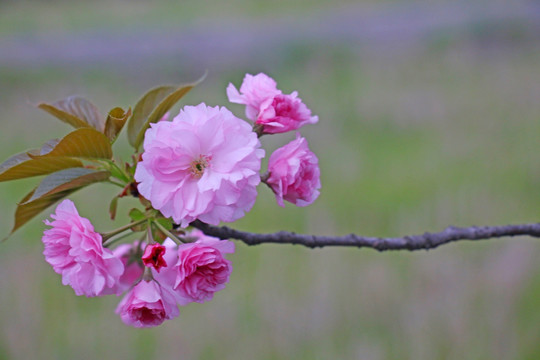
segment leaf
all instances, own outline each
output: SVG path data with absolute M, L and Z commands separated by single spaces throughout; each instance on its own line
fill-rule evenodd
M 69 124 L 76 128 L 87 127 L 91 127 L 86 122 L 71 114 L 59 109 L 52 105 L 44 103 L 41 103 L 36 106 L 45 111 L 64 122 Z
M 119 107 L 116 107 L 110 111 L 106 120 L 105 125 L 104 134 L 109 138 L 111 142 L 114 142 L 118 134 L 122 129 L 126 122 L 126 121 L 131 114 L 131 107 L 126 111 Z
M 147 118 L 158 104 L 168 95 L 173 92 L 175 88 L 172 86 L 160 86 L 149 91 L 138 101 L 133 110 L 133 112 L 128 122 L 128 140 L 131 145 L 136 148 L 136 142 L 139 135 L 143 128 Z
M 43 145 L 39 152 L 39 155 L 44 155 L 48 153 L 53 150 L 60 141 L 59 139 L 52 139 Z
M 94 129 L 88 128 L 80 128 L 68 134 L 60 140 L 53 150 L 42 156 L 30 156 L 35 159 L 42 159 L 48 157 L 63 156 L 94 159 L 108 159 L 112 158 L 112 149 L 109 140 L 105 135 Z
M 21 202 L 17 207 L 15 214 L 15 222 L 10 234 L 5 238 L 1 240 L 4 241 L 12 234 L 18 229 L 44 210 L 58 201 L 72 193 L 78 189 L 71 189 L 60 192 L 55 193 L 49 196 L 43 197 L 35 201 L 27 202 L 34 194 L 34 190 L 27 194 L 21 201 Z
M 68 168 L 83 167 L 82 162 L 75 158 L 102 159 L 108 159 L 112 158 L 112 149 L 108 138 L 103 134 L 91 128 L 81 128 L 70 133 L 60 140 L 52 140 L 48 142 L 39 150 L 33 150 L 12 156 L 0 165 L 0 182 L 47 174 Z
M 61 156 L 57 157 L 46 157 L 47 155 L 36 158 L 35 157 L 40 155 L 30 155 L 33 153 L 39 153 L 38 149 L 33 151 L 19 154 L 13 156 L 0 165 L 0 182 L 47 174 L 63 169 L 69 168 L 82 167 L 83 165 L 81 161 L 70 157 L 65 157 Z
M 173 229 L 173 225 L 171 220 L 167 218 L 158 218 L 154 221 L 157 222 L 167 230 L 171 231 Z
M 52 104 L 40 103 L 37 107 L 49 113 L 62 121 L 67 123 L 77 128 L 91 127 L 103 133 L 105 127 L 105 123 L 96 106 L 89 101 L 79 96 L 72 96 L 58 101 Z
M 111 220 L 115 220 L 116 215 L 117 211 L 118 201 L 118 196 L 117 196 L 112 199 L 112 200 L 109 207 L 109 213 Z
M 45 196 L 49 196 L 59 192 L 75 188 L 81 188 L 96 182 L 100 182 L 106 180 L 110 177 L 110 172 L 84 168 L 73 168 L 71 169 L 65 169 L 51 174 L 44 178 L 34 192 L 31 198 L 30 198 L 25 202 L 28 203 Z
M 188 92 L 194 87 L 204 80 L 206 72 L 202 77 L 193 83 L 182 85 L 178 87 L 168 86 L 162 86 L 151 90 L 142 97 L 137 103 L 133 111 L 133 114 L 129 120 L 128 125 L 128 139 L 130 144 L 137 150 L 138 150 L 144 138 L 144 135 L 150 124 L 159 121 L 172 106 L 177 102 Z
M 133 222 L 139 221 L 145 218 L 145 214 L 140 210 L 136 208 L 130 209 L 129 216 Z

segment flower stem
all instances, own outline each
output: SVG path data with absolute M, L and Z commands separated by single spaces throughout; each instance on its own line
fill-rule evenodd
M 270 175 L 270 174 L 267 170 L 265 173 L 261 174 L 260 179 L 261 177 L 261 182 L 265 183 L 266 185 L 266 182 L 268 179 Z
M 138 225 L 148 220 L 148 218 L 146 217 L 142 219 L 131 223 L 106 233 L 103 233 L 102 236 L 104 242 L 111 238 L 112 237 L 127 230 L 128 230 L 134 226 Z
M 179 245 L 183 244 L 184 243 L 179 237 L 175 235 L 158 222 L 154 220 L 153 224 L 156 225 L 157 228 L 166 235 Z
M 103 242 L 103 247 L 108 247 L 115 243 L 132 235 L 132 233 L 129 233 L 125 234 L 115 238 L 111 238 Z

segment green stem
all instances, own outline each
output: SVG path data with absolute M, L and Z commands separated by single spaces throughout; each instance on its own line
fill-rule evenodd
M 125 188 L 125 185 L 118 182 L 112 181 L 114 180 L 109 179 L 108 181 L 107 179 L 107 182 L 113 184 L 122 188 Z
M 126 234 L 125 234 L 115 238 L 111 238 L 109 239 L 103 243 L 103 247 L 108 247 L 115 243 L 132 235 L 134 233 L 128 233 Z
M 142 219 L 131 223 L 119 228 L 106 233 L 102 234 L 103 241 L 106 241 L 112 237 L 133 227 L 134 226 L 138 225 L 148 220 L 148 218 L 146 217 Z
M 153 237 L 152 230 L 152 221 L 149 219 L 148 218 L 147 225 L 147 244 L 149 245 L 154 243 L 155 242 Z
M 115 171 L 111 171 L 111 172 L 115 178 L 127 184 L 131 182 L 131 176 L 125 172 L 125 170 L 119 167 L 114 161 L 115 160 L 105 160 L 101 162 L 104 163 L 112 170 L 114 168 Z M 114 175 L 118 175 L 119 176 L 114 176 Z
M 179 245 L 181 245 L 184 243 L 179 237 L 175 235 L 158 222 L 154 220 L 153 224 L 156 225 L 157 228 L 166 235 Z

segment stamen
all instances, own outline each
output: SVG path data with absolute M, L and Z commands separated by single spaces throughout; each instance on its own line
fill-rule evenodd
M 201 178 L 204 173 L 205 168 L 209 167 L 209 163 L 210 157 L 204 155 L 200 155 L 198 159 L 194 160 L 191 164 L 191 172 L 195 178 L 199 179 L 200 178 Z

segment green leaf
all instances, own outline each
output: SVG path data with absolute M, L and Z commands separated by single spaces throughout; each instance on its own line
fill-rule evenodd
M 162 86 L 151 90 L 147 93 L 138 101 L 128 122 L 128 139 L 130 144 L 138 151 L 139 148 L 144 138 L 144 135 L 150 124 L 159 121 L 171 107 L 175 104 L 189 91 L 198 84 L 204 80 L 206 74 L 193 83 L 182 85 L 178 87 L 170 86 Z
M 78 189 L 71 189 L 56 193 L 41 198 L 31 202 L 26 202 L 34 195 L 34 189 L 22 199 L 15 212 L 15 223 L 8 237 L 1 240 L 4 241 L 18 229 L 44 210 L 63 198 L 76 191 Z
M 138 101 L 128 122 L 128 141 L 133 147 L 137 148 L 136 143 L 140 132 L 142 132 L 146 120 L 156 106 L 168 95 L 174 91 L 175 87 L 171 86 L 160 86 L 149 91 Z
M 88 128 L 80 128 L 70 133 L 60 140 L 56 146 L 49 152 L 45 155 L 33 158 L 38 159 L 46 157 L 64 156 L 81 158 L 96 159 L 108 159 L 112 158 L 112 147 L 107 137 L 102 133 L 94 129 Z
M 157 222 L 167 230 L 169 230 L 169 231 L 173 229 L 173 224 L 171 220 L 167 218 L 158 218 L 154 221 Z
M 60 140 L 52 140 L 47 143 L 39 150 L 33 150 L 13 156 L 0 165 L 0 182 L 47 174 L 68 168 L 83 167 L 83 163 L 76 158 L 97 159 L 108 159 L 112 158 L 112 150 L 111 145 L 107 137 L 96 130 L 89 128 L 81 128 L 70 133 Z
M 29 152 L 18 154 L 13 156 L 0 165 L 0 182 L 42 175 L 54 172 L 63 169 L 69 168 L 82 167 L 83 165 L 81 161 L 70 157 L 59 156 L 51 157 L 35 155 L 31 155 L 35 153 L 39 154 L 39 150 L 34 150 Z
M 114 142 L 118 134 L 122 129 L 131 113 L 131 107 L 126 111 L 119 107 L 116 107 L 110 111 L 107 118 L 105 122 L 105 127 L 104 134 L 109 138 L 111 142 Z
M 118 196 L 117 196 L 112 199 L 112 200 L 109 207 L 109 212 L 111 220 L 115 220 L 116 215 L 117 211 L 118 201 Z
M 96 106 L 89 101 L 79 96 L 71 96 L 69 97 L 58 101 L 52 104 L 40 103 L 37 107 L 45 111 L 59 119 L 77 128 L 91 127 L 101 132 L 103 132 L 105 128 L 105 122 L 101 116 Z
M 84 168 L 72 168 L 70 169 L 65 169 L 51 174 L 44 178 L 34 192 L 31 198 L 30 198 L 25 202 L 28 203 L 43 197 L 52 195 L 56 193 L 71 189 L 84 187 L 93 183 L 100 182 L 106 180 L 110 177 L 110 172 Z
M 145 218 L 146 217 L 144 213 L 140 210 L 136 208 L 132 208 L 129 213 L 129 217 L 135 222 L 139 221 Z

